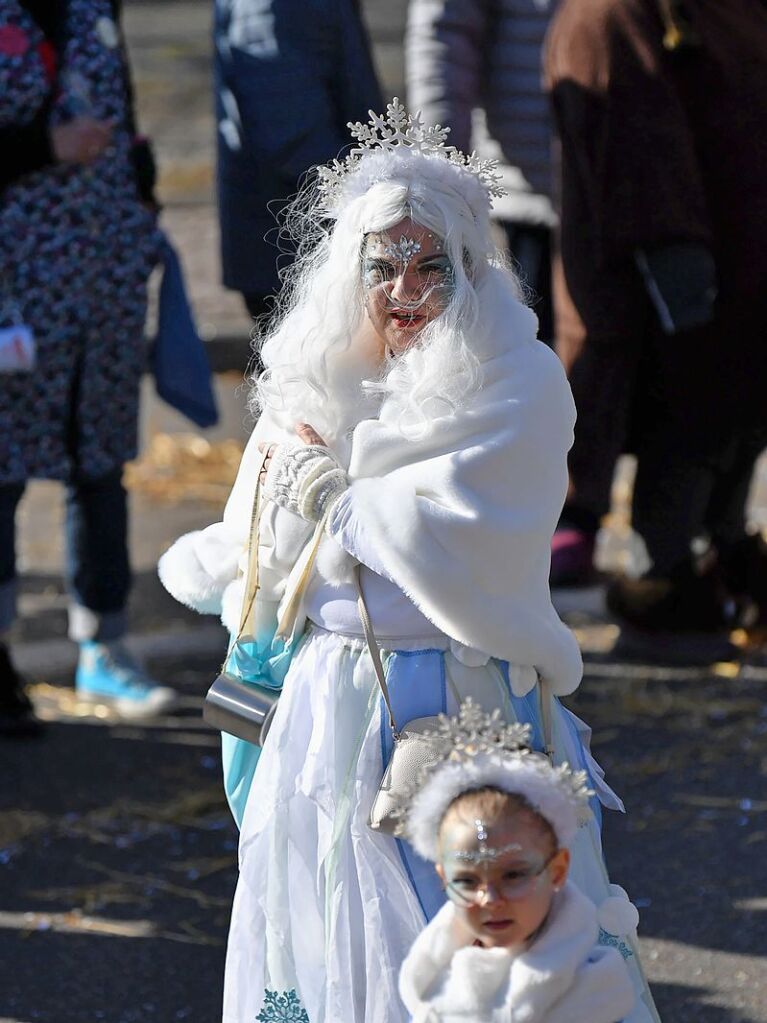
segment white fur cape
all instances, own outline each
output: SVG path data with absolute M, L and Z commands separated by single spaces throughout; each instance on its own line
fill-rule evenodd
M 347 581 L 354 557 L 398 586 L 439 629 L 458 643 L 514 664 L 536 669 L 559 695 L 572 692 L 580 682 L 582 667 L 576 640 L 556 615 L 549 594 L 550 543 L 567 490 L 567 453 L 572 442 L 575 410 L 563 369 L 553 352 L 536 339 L 536 317 L 529 309 L 504 293 L 493 274 L 480 291 L 497 313 L 472 343 L 482 366 L 482 389 L 455 413 L 434 417 L 424 435 L 412 440 L 398 430 L 400 410 L 394 399 L 387 399 L 378 418 L 359 421 L 349 442 L 334 445 L 336 453 L 348 470 L 351 486 L 335 505 L 317 562 L 319 574 L 335 584 Z M 236 607 L 242 591 L 225 593 L 247 540 L 259 439 L 295 443 L 289 425 L 264 415 L 251 439 L 222 523 L 182 540 L 163 557 L 159 570 L 165 586 L 181 601 L 209 612 L 217 599 Z M 290 513 L 268 506 L 261 533 L 262 602 L 281 600 L 299 571 L 298 554 L 312 530 Z M 527 689 L 535 683 L 535 672 L 530 671 Z
M 530 949 L 516 954 L 504 949 L 482 949 L 473 946 L 473 937 L 458 918 L 453 903 L 446 903 L 415 942 L 404 963 L 400 974 L 400 994 L 415 1023 L 618 1023 L 630 1015 L 635 999 L 630 976 L 619 951 L 597 945 L 598 927 L 595 906 L 570 881 L 555 897 L 549 921 Z

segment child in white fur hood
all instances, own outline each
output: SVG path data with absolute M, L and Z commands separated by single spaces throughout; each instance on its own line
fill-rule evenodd
M 583 776 L 564 766 L 553 768 L 546 758 L 523 749 L 500 753 L 483 751 L 443 762 L 428 773 L 408 810 L 404 831 L 421 855 L 435 863 L 449 900 L 415 942 L 401 969 L 400 994 L 415 1023 L 618 1023 L 630 1019 L 636 996 L 620 950 L 598 944 L 601 915 L 622 916 L 636 926 L 637 912 L 619 888 L 600 910 L 567 879 L 570 858 L 568 846 L 577 831 L 579 811 L 588 794 Z

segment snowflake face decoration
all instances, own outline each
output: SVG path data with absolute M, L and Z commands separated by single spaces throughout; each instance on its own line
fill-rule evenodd
M 391 242 L 384 247 L 383 252 L 390 259 L 405 266 L 410 262 L 414 255 L 418 254 L 422 248 L 421 243 L 414 239 L 401 235 L 398 242 Z
M 395 311 L 425 317 L 427 323 L 443 312 L 451 300 L 455 286 L 453 263 L 443 249 L 442 239 L 430 232 L 405 233 L 384 231 L 366 233 L 361 250 L 361 279 L 368 306 L 368 313 L 377 319 L 387 314 L 394 315 Z
M 336 207 L 348 180 L 371 154 L 389 153 L 394 154 L 412 153 L 430 160 L 437 160 L 453 167 L 459 172 L 475 179 L 484 194 L 488 206 L 492 204 L 492 198 L 503 196 L 497 160 L 481 160 L 475 152 L 467 156 L 454 147 L 446 144 L 450 129 L 442 126 L 424 126 L 419 112 L 410 116 L 396 96 L 383 116 L 371 110 L 368 124 L 348 122 L 348 127 L 357 143 L 343 160 L 333 160 L 330 164 L 318 168 L 319 186 L 328 209 Z
M 257 1023 L 309 1023 L 309 1017 L 302 1005 L 295 989 L 282 993 L 266 989 L 265 993 L 264 1006 L 255 1018 Z

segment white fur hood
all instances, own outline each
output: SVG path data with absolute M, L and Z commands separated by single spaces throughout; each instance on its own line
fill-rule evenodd
M 544 930 L 528 951 L 515 955 L 504 949 L 482 949 L 473 946 L 473 938 L 457 917 L 453 904 L 447 903 L 417 939 L 403 965 L 400 978 L 400 994 L 415 1023 L 618 1023 L 629 1015 L 635 1000 L 629 973 L 618 950 L 597 945 L 598 926 L 595 906 L 570 882 L 557 897 Z

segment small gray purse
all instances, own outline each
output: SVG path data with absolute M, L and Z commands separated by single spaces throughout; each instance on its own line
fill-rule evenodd
M 275 714 L 283 683 L 292 655 L 300 640 L 291 630 L 306 586 L 311 574 L 324 527 L 324 521 L 319 523 L 306 551 L 308 555 L 304 568 L 287 604 L 271 643 L 257 642 L 254 619 L 257 593 L 259 588 L 258 535 L 260 512 L 260 482 L 257 482 L 250 527 L 245 591 L 238 633 L 231 645 L 221 672 L 210 687 L 203 705 L 203 719 L 214 728 L 259 746 L 263 745 Z M 266 457 L 266 452 L 258 471 L 258 479 Z

